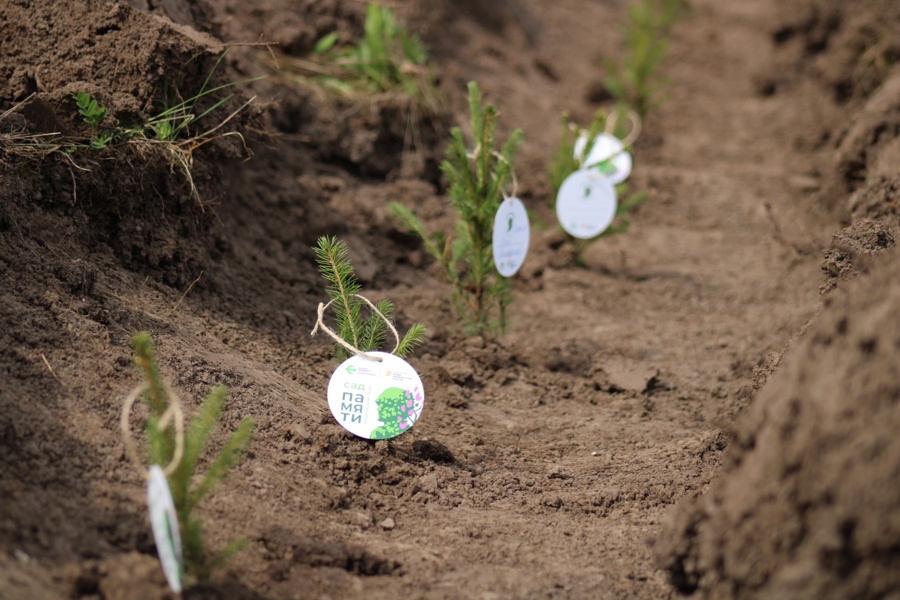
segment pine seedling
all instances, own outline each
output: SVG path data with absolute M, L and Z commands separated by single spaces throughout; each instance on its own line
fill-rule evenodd
M 323 236 L 319 238 L 315 249 L 319 271 L 323 278 L 329 282 L 327 290 L 337 321 L 337 333 L 339 337 L 363 352 L 377 350 L 384 343 L 388 329 L 385 319 L 391 319 L 394 313 L 393 302 L 384 299 L 374 305 L 383 318 L 373 311 L 366 320 L 362 316 L 363 301 L 358 296 L 361 288 L 349 257 L 349 250 L 346 243 L 334 237 Z M 425 340 L 425 325 L 416 322 L 402 337 L 394 354 L 404 358 Z M 336 343 L 334 352 L 336 360 L 343 360 L 349 357 L 349 352 L 342 346 Z
M 604 129 L 607 119 L 606 112 L 601 110 L 596 112 L 593 120 L 586 132 L 586 142 L 580 154 L 576 157 L 575 152 L 576 142 L 579 136 L 583 133 L 577 124 L 573 122 L 569 113 L 565 112 L 562 119 L 562 129 L 558 148 L 551 158 L 549 170 L 549 177 L 553 192 L 552 200 L 555 206 L 556 196 L 565 179 L 581 167 L 593 148 L 595 139 Z
M 582 167 L 593 148 L 596 137 L 606 129 L 608 120 L 611 116 L 599 109 L 587 130 L 581 130 L 568 113 L 564 113 L 559 147 L 551 158 L 549 173 L 550 182 L 554 190 L 553 197 L 554 208 L 557 194 L 565 179 Z M 583 255 L 589 246 L 601 238 L 627 232 L 630 227 L 628 213 L 646 199 L 647 193 L 643 191 L 628 195 L 629 188 L 627 183 L 621 183 L 615 186 L 617 198 L 626 198 L 618 203 L 614 220 L 611 226 L 593 238 L 587 239 L 574 239 L 575 263 L 581 267 L 585 266 Z M 626 134 L 621 129 L 625 120 L 619 117 L 612 133 L 620 139 Z M 578 156 L 575 155 L 576 141 L 583 134 L 587 140 Z M 623 108 L 619 107 L 620 115 Z
M 670 29 L 682 11 L 682 0 L 644 0 L 629 9 L 628 23 L 624 32 L 628 53 L 620 64 L 610 61 L 607 64 L 608 75 L 604 82 L 606 89 L 620 105 L 628 106 L 644 119 L 649 111 L 657 106 L 663 97 L 666 80 L 659 75 L 660 66 L 667 52 Z
M 426 249 L 442 267 L 448 280 L 453 286 L 454 306 L 468 333 L 502 332 L 506 325 L 506 311 L 512 297 L 508 279 L 499 275 L 495 268 L 492 253 L 493 220 L 502 201 L 504 188 L 512 177 L 514 160 L 521 144 L 522 132 L 516 129 L 499 151 L 495 151 L 495 130 L 499 113 L 493 104 L 482 105 L 480 93 L 476 82 L 469 82 L 469 104 L 475 148 L 469 151 L 460 127 L 451 129 L 452 140 L 441 168 L 450 183 L 450 200 L 458 216 L 455 238 L 441 231 L 429 236 L 420 220 L 410 210 L 398 203 L 392 203 L 391 208 L 401 225 L 421 238 Z
M 212 461 L 202 476 L 197 472 L 198 463 L 209 438 L 218 420 L 227 397 L 227 387 L 219 385 L 211 390 L 192 419 L 184 434 L 184 449 L 182 458 L 168 480 L 179 522 L 186 575 L 200 582 L 208 580 L 212 572 L 225 564 L 230 557 L 246 545 L 246 539 L 233 540 L 215 555 L 210 555 L 204 546 L 201 520 L 193 513 L 198 504 L 228 473 L 240 460 L 254 433 L 255 425 L 249 417 L 243 420 Z M 132 338 L 136 362 L 144 374 L 148 390 L 143 398 L 152 412 L 147 428 L 148 457 L 151 464 L 168 465 L 175 454 L 175 435 L 171 428 L 160 430 L 159 420 L 169 407 L 171 400 L 155 359 L 150 333 L 142 332 Z

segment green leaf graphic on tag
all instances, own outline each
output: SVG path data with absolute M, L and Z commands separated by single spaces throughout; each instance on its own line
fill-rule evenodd
M 617 169 L 613 162 L 611 158 L 598 164 L 596 168 L 601 173 L 607 176 L 611 175 L 616 173 Z
M 418 418 L 421 407 L 422 395 L 417 387 L 411 390 L 407 390 L 397 387 L 390 387 L 383 392 L 376 401 L 378 412 L 378 419 L 385 424 L 371 431 L 370 439 L 382 439 L 395 437 L 413 425 Z

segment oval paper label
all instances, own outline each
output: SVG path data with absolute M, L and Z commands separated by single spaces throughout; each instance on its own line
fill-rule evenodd
M 342 363 L 333 374 L 329 382 L 327 396 L 330 409 L 338 423 L 353 434 L 366 439 L 383 439 L 395 437 L 409 430 L 420 417 L 424 404 L 424 387 L 416 371 L 403 359 L 391 354 L 375 351 L 366 354 L 381 358 L 381 362 L 370 360 L 362 356 L 353 356 Z
M 560 224 L 566 232 L 577 238 L 588 239 L 595 237 L 604 231 L 612 222 L 615 217 L 617 206 L 617 196 L 612 183 L 605 177 L 591 171 L 579 170 L 572 174 L 564 181 L 559 190 L 556 203 L 556 211 Z
M 614 185 L 623 182 L 629 176 L 633 166 L 633 162 L 630 153 L 623 151 L 622 141 L 610 134 L 600 133 L 595 139 L 591 150 L 583 164 L 584 168 L 589 167 L 606 176 Z M 579 159 L 587 141 L 586 136 L 581 136 L 575 142 L 575 158 Z
M 523 204 L 519 199 L 514 197 L 503 201 L 498 210 L 494 220 L 492 243 L 493 247 L 493 258 L 498 272 L 505 277 L 510 277 L 516 273 L 524 262 L 527 255 L 530 238 L 530 226 L 527 212 Z
M 167 479 L 162 468 L 158 465 L 152 465 L 149 469 L 149 478 L 147 487 L 148 503 L 151 525 L 161 565 L 168 583 L 172 590 L 177 593 L 182 592 L 183 557 L 179 526 L 176 512 Z

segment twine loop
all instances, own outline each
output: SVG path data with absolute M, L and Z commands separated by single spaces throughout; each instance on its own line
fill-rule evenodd
M 627 152 L 629 147 L 634 143 L 641 133 L 641 120 L 638 114 L 629 109 L 627 116 L 631 125 L 631 129 L 626 137 L 621 140 L 622 148 L 618 151 L 613 153 L 602 160 L 596 162 L 585 166 L 582 168 L 590 170 Z M 604 134 L 614 136 L 612 132 L 614 131 L 619 119 L 618 112 L 611 115 L 607 120 L 605 125 Z M 586 131 L 582 131 L 582 135 L 587 135 Z
M 518 183 L 514 168 L 504 156 L 499 151 L 494 151 L 492 154 L 499 160 L 508 166 L 512 181 L 512 195 L 506 195 L 505 189 L 501 189 L 501 193 L 505 201 L 509 200 L 509 199 L 518 197 Z
M 345 340 L 344 340 L 324 323 L 324 314 L 328 307 L 335 301 L 331 300 L 327 304 L 319 303 L 317 311 L 317 320 L 316 324 L 310 334 L 314 337 L 320 328 L 334 340 L 334 341 L 353 354 L 375 362 L 383 362 L 382 358 L 372 355 L 360 350 Z M 383 319 L 395 338 L 396 342 L 391 354 L 394 354 L 400 346 L 400 337 L 398 332 L 391 321 L 369 300 L 360 294 L 355 294 L 355 296 L 367 304 L 373 312 Z
M 167 383 L 163 380 L 162 385 L 165 393 L 169 400 L 169 407 L 160 418 L 158 424 L 160 431 L 166 431 L 174 422 L 175 436 L 175 448 L 171 462 L 162 470 L 166 476 L 172 475 L 178 467 L 183 457 L 184 451 L 184 417 L 180 400 Z M 125 400 L 120 421 L 120 426 L 127 455 L 141 473 L 148 479 L 150 473 L 144 466 L 137 449 L 130 427 L 130 417 L 134 403 L 141 395 L 149 391 L 150 387 L 147 382 L 143 382 L 134 389 Z
M 631 127 L 627 136 L 621 140 L 623 148 L 627 148 L 635 142 L 641 133 L 642 127 L 641 117 L 634 110 L 628 110 L 627 117 Z M 614 111 L 607 119 L 603 132 L 612 136 L 616 126 L 619 124 L 620 115 L 620 111 Z

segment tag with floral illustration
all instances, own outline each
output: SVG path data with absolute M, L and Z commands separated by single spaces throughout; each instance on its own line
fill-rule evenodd
M 381 361 L 370 360 L 363 356 L 353 356 L 342 363 L 335 371 L 330 380 L 327 394 L 329 406 L 336 420 L 346 429 L 357 436 L 368 439 L 383 439 L 395 437 L 409 430 L 420 417 L 424 406 L 424 387 L 416 371 L 403 359 L 391 354 L 376 351 L 366 353 L 370 356 L 382 359 Z

